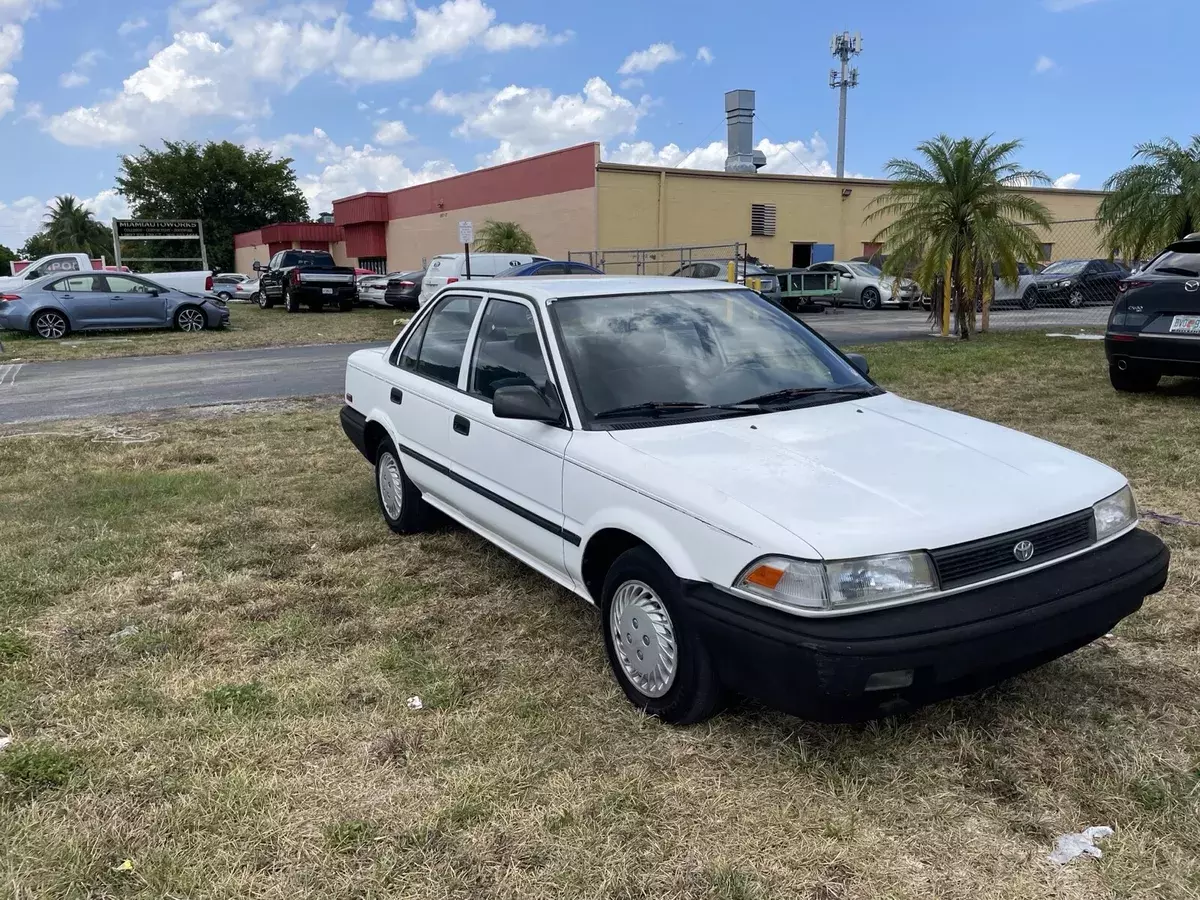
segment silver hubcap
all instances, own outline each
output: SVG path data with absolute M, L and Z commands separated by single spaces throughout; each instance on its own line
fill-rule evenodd
M 179 314 L 179 323 L 182 330 L 187 331 L 195 331 L 202 330 L 204 326 L 203 314 L 197 310 L 188 309 L 183 311 Z
M 1072 292 L 1069 297 L 1069 304 L 1073 307 L 1078 307 L 1083 305 L 1083 296 L 1081 292 Z
M 678 649 L 672 622 L 666 608 L 656 593 L 644 582 L 634 580 L 623 583 L 614 595 L 609 618 L 610 632 L 617 657 L 623 671 L 638 691 L 648 697 L 656 698 L 665 695 L 673 685 L 677 669 Z
M 394 456 L 389 452 L 385 452 L 380 458 L 378 468 L 378 485 L 384 508 L 391 520 L 398 520 L 402 512 L 403 496 L 403 483 L 399 465 Z
M 56 314 L 44 314 L 38 318 L 36 326 L 37 333 L 42 337 L 54 339 L 64 337 L 66 330 L 66 322 L 62 317 Z

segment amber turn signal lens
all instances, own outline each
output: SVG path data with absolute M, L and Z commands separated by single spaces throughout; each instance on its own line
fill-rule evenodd
M 784 575 L 784 570 L 767 565 L 760 565 L 746 575 L 744 580 L 769 590 L 774 590 Z

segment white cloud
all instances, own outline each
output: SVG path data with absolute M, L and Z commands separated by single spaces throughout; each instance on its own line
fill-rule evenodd
M 1045 0 L 1044 4 L 1047 9 L 1053 12 L 1062 12 L 1089 5 L 1097 0 Z
M 496 164 L 586 141 L 605 141 L 621 135 L 633 134 L 647 107 L 646 100 L 637 104 L 615 93 L 603 79 L 593 76 L 585 85 L 582 93 L 555 95 L 547 88 L 528 88 L 510 85 L 493 94 L 485 93 L 448 95 L 440 91 L 429 100 L 428 109 L 445 114 L 462 116 L 462 120 L 452 133 L 463 138 L 493 138 L 499 141 L 497 148 L 481 159 L 488 164 Z
M 1041 54 L 1036 61 L 1034 67 L 1035 74 L 1043 74 L 1055 68 L 1056 64 L 1054 60 L 1047 56 Z
M 271 96 L 290 91 L 315 72 L 329 73 L 357 83 L 396 81 L 416 77 L 438 59 L 455 56 L 473 45 L 491 52 L 558 41 L 566 36 L 551 36 L 542 25 L 493 23 L 497 13 L 481 0 L 445 0 L 435 7 L 407 6 L 412 23 L 409 35 L 359 33 L 352 28 L 351 17 L 340 8 L 313 2 L 294 5 L 277 0 L 191 0 L 174 8 L 172 23 L 175 31 L 171 44 L 155 51 L 143 68 L 126 78 L 119 93 L 92 106 L 79 106 L 48 118 L 45 128 L 63 143 L 82 145 L 126 144 L 194 133 L 193 119 L 217 116 L 243 121 L 269 114 Z M 0 0 L 0 11 L 8 4 L 33 0 Z
M 672 142 L 660 148 L 648 140 L 620 144 L 611 152 L 604 148 L 601 153 L 606 160 L 619 163 L 707 170 L 723 170 L 728 151 L 725 141 L 718 141 L 686 151 Z M 766 173 L 832 176 L 836 173 L 828 158 L 828 145 L 818 132 L 809 141 L 797 140 L 776 143 L 767 138 L 761 138 L 755 148 L 764 153 L 768 162 L 762 171 Z
M 59 79 L 59 84 L 67 89 L 86 85 L 90 80 L 88 73 L 104 55 L 102 51 L 94 49 L 85 52 L 77 59 L 72 70 L 62 74 Z
M 124 37 L 143 29 L 147 28 L 149 24 L 147 19 L 143 17 L 137 17 L 123 21 L 117 30 L 118 35 Z
M 1053 187 L 1061 189 L 1072 189 L 1076 187 L 1081 179 L 1081 175 L 1077 173 L 1067 173 L 1054 180 Z
M 59 76 L 59 84 L 64 88 L 72 88 L 85 85 L 91 80 L 88 76 L 79 72 L 73 71 L 69 71 Z
M 357 110 L 361 112 L 361 111 L 365 111 L 369 109 L 369 105 L 365 102 L 359 101 L 356 105 Z
M 375 135 L 375 141 L 382 145 L 392 145 L 413 140 L 411 135 L 401 120 L 379 122 Z
M 625 75 L 631 75 L 653 71 L 662 65 L 680 60 L 683 56 L 669 43 L 657 43 L 644 50 L 631 53 L 624 61 L 618 70 L 618 74 Z
M 458 174 L 453 164 L 444 160 L 430 160 L 415 168 L 409 166 L 402 157 L 367 144 L 360 147 L 338 145 L 322 129 L 316 128 L 309 134 L 289 134 L 271 141 L 253 140 L 246 142 L 253 147 L 263 147 L 278 155 L 288 155 L 300 148 L 313 156 L 314 165 L 307 167 L 298 165 L 298 185 L 308 201 L 311 215 L 332 209 L 333 200 L 365 191 L 389 191 Z
M 8 71 L 21 54 L 23 46 L 24 30 L 24 23 L 36 13 L 38 6 L 47 4 L 50 0 L 0 0 L 0 118 L 4 117 L 14 108 L 16 95 L 18 90 L 18 80 Z
M 643 79 L 635 77 L 624 78 L 620 83 L 620 89 L 628 91 L 639 89 L 643 87 L 644 83 Z
M 408 7 L 407 0 L 374 0 L 369 12 L 370 16 L 378 19 L 397 22 L 405 20 L 408 16 Z
M 710 49 L 706 46 L 702 46 L 698 48 L 696 55 L 696 59 L 706 65 L 711 64 L 715 58 Z

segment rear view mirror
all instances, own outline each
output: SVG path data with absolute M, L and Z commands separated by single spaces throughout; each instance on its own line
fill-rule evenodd
M 855 353 L 849 353 L 845 356 L 857 371 L 864 375 L 869 375 L 869 364 L 865 356 Z
M 533 385 L 514 385 L 496 389 L 493 399 L 493 413 L 498 418 L 545 422 L 551 424 L 559 424 L 562 419 L 562 408 L 556 397 L 549 397 Z

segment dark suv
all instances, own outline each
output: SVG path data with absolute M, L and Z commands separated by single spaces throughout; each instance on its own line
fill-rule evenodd
M 1120 282 L 1119 295 L 1109 319 L 1105 340 L 1111 383 L 1118 391 L 1148 391 L 1153 389 L 1163 375 L 1200 376 L 1200 234 L 1194 234 L 1171 245 L 1145 268 Z
M 1118 263 L 1103 259 L 1066 259 L 1051 263 L 1035 279 L 1038 302 L 1043 305 L 1078 308 L 1088 304 L 1112 304 L 1118 295 L 1118 283 L 1128 275 L 1128 270 Z

